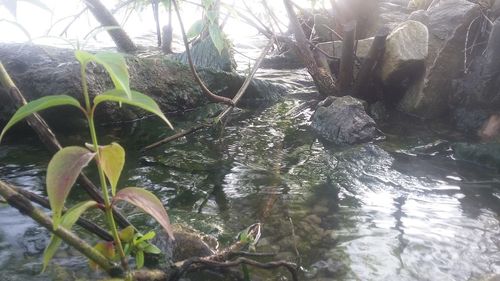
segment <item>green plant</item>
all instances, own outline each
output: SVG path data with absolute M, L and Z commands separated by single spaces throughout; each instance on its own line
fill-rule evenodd
M 149 232 L 144 235 L 137 233 L 133 227 L 126 228 L 119 232 L 112 213 L 113 206 L 120 201 L 124 201 L 136 206 L 155 218 L 173 240 L 173 235 L 168 216 L 160 200 L 153 194 L 145 189 L 134 187 L 127 187 L 117 191 L 118 182 L 125 163 L 125 151 L 117 142 L 106 145 L 99 144 L 94 121 L 94 116 L 97 106 L 104 102 L 112 102 L 123 103 L 138 107 L 157 115 L 172 129 L 172 126 L 153 99 L 141 93 L 131 90 L 129 84 L 129 76 L 125 60 L 122 55 L 115 53 L 99 53 L 94 55 L 84 51 L 76 50 L 75 55 L 80 64 L 84 101 L 84 106 L 75 98 L 65 95 L 47 96 L 31 102 L 19 108 L 1 132 L 0 141 L 8 130 L 19 121 L 36 112 L 53 107 L 65 105 L 78 108 L 84 115 L 88 122 L 92 142 L 85 147 L 73 146 L 63 148 L 56 153 L 50 161 L 47 169 L 46 186 L 52 212 L 52 226 L 54 230 L 61 226 L 70 229 L 84 212 L 91 208 L 100 208 L 104 210 L 106 222 L 113 237 L 113 242 L 99 242 L 94 248 L 111 261 L 120 260 L 123 271 L 128 271 L 127 256 L 131 254 L 135 256 L 137 267 L 142 267 L 144 259 L 144 253 L 159 253 L 159 249 L 146 242 L 154 237 L 155 232 Z M 96 163 L 104 200 L 103 205 L 93 200 L 78 203 L 71 208 L 63 215 L 62 213 L 66 199 L 79 174 L 93 159 Z M 96 96 L 91 103 L 88 91 L 86 72 L 86 67 L 91 62 L 96 63 L 104 67 L 111 78 L 115 88 Z M 43 264 L 45 269 L 62 241 L 59 237 L 53 235 L 44 253 Z

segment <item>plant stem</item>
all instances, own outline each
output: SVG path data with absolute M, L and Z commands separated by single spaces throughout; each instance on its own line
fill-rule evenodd
M 104 172 L 99 161 L 100 157 L 100 153 L 98 147 L 98 142 L 96 133 L 95 126 L 93 119 L 93 109 L 90 113 L 88 120 L 90 132 L 94 149 L 97 154 L 98 163 L 97 164 L 99 174 L 100 182 L 102 189 L 103 196 L 105 207 L 105 211 L 108 224 L 113 236 L 115 245 L 118 250 L 121 259 L 121 263 L 125 271 L 129 270 L 128 269 L 128 265 L 126 260 L 125 255 L 114 219 L 112 211 L 111 201 L 110 200 Z
M 118 230 L 113 216 L 112 207 L 107 186 L 106 181 L 105 175 L 100 163 L 100 153 L 98 147 L 98 143 L 97 136 L 95 128 L 94 119 L 94 111 L 90 105 L 90 101 L 87 84 L 86 74 L 85 70 L 86 64 L 81 65 L 81 71 L 83 94 L 84 95 L 88 121 L 90 133 L 93 145 L 94 150 L 97 155 L 97 166 L 103 195 L 103 199 L 105 208 L 106 219 L 114 240 L 115 246 L 118 250 L 120 257 L 122 266 L 125 271 L 128 271 L 128 265 L 118 232 Z

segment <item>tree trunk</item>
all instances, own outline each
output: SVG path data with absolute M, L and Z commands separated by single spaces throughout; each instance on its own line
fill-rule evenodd
M 314 81 L 319 93 L 324 97 L 333 95 L 334 96 L 338 96 L 339 94 L 333 77 L 329 75 L 329 70 L 326 69 L 319 66 L 318 62 L 316 61 L 313 53 L 309 47 L 308 41 L 302 29 L 299 21 L 290 1 L 291 0 L 283 0 L 286 9 L 291 22 L 291 26 L 295 35 L 296 42 L 298 49 L 298 54 L 305 65 Z
M 118 22 L 106 7 L 98 0 L 87 0 L 84 1 L 89 9 L 102 26 L 120 26 Z M 120 51 L 127 53 L 131 53 L 136 52 L 137 48 L 133 42 L 123 29 L 119 28 L 120 29 L 112 29 L 107 31 L 111 37 Z
M 339 90 L 344 96 L 352 86 L 353 78 L 354 53 L 356 34 L 356 21 L 352 20 L 347 23 L 343 25 L 344 37 L 343 35 L 342 53 L 340 66 L 339 79 Z
M 377 33 L 370 48 L 369 52 L 367 56 L 364 60 L 355 82 L 353 90 L 353 96 L 359 98 L 366 100 L 371 98 L 366 90 L 370 82 L 370 78 L 373 74 L 378 61 L 382 58 L 385 48 L 386 39 L 390 32 L 390 29 L 386 27 L 382 27 Z

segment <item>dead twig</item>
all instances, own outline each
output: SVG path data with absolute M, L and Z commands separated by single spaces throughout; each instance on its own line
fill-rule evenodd
M 232 100 L 228 98 L 217 95 L 211 92 L 206 86 L 199 76 L 196 70 L 193 62 L 187 37 L 183 23 L 178 7 L 176 0 L 172 0 L 173 7 L 177 15 L 185 47 L 186 54 L 188 59 L 188 63 L 192 73 L 196 81 L 201 88 L 203 93 L 207 96 L 208 99 L 215 102 L 222 103 L 230 105 L 233 105 Z
M 96 224 L 89 220 L 81 217 L 77 220 L 77 224 L 86 230 L 96 235 L 102 239 L 108 241 L 113 241 L 112 235 L 102 228 Z M 12 188 L 18 193 L 22 195 L 32 202 L 38 204 L 46 209 L 50 209 L 50 204 L 48 199 L 44 197 L 29 191 L 16 186 L 11 185 Z M 63 210 L 63 215 L 68 210 L 65 208 Z
M 206 123 L 195 126 L 190 129 L 182 131 L 143 148 L 142 151 L 146 151 L 152 149 L 161 145 L 178 139 L 200 130 L 204 128 L 208 128 L 224 120 L 225 118 L 232 110 L 238 103 L 244 94 L 254 76 L 268 51 L 269 51 L 273 44 L 273 39 L 270 39 L 267 46 L 263 50 L 254 65 L 250 73 L 246 78 L 244 82 L 234 97 L 231 101 L 231 105 L 229 106 L 215 118 L 213 122 Z
M 221 262 L 202 258 L 198 258 L 192 259 L 183 264 L 183 265 L 179 270 L 178 274 L 173 275 L 169 281 L 175 281 L 180 279 L 184 274 L 192 269 L 192 267 L 196 266 L 198 270 L 205 268 L 225 268 L 238 267 L 242 265 L 247 265 L 262 269 L 274 269 L 278 268 L 283 267 L 289 271 L 292 277 L 292 281 L 298 281 L 298 273 L 296 269 L 296 265 L 292 263 L 284 261 L 278 261 L 263 263 L 253 260 L 241 257 L 233 261 L 229 261 Z

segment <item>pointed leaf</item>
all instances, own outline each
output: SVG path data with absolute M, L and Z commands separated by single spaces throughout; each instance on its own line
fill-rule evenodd
M 135 233 L 134 227 L 130 225 L 119 232 L 119 236 L 121 241 L 128 243 L 128 242 L 132 241 L 132 240 L 134 236 L 134 231 Z
M 86 201 L 78 204 L 73 207 L 67 211 L 64 215 L 61 220 L 61 225 L 67 229 L 70 230 L 75 223 L 82 214 L 89 208 L 97 206 L 97 202 L 93 201 Z M 56 252 L 62 241 L 58 236 L 52 235 L 50 241 L 45 250 L 43 254 L 43 267 L 42 272 L 44 272 L 50 261 Z
M 39 111 L 53 107 L 58 106 L 65 105 L 69 105 L 74 106 L 81 109 L 80 103 L 75 98 L 65 95 L 56 95 L 52 96 L 46 96 L 28 103 L 19 108 L 9 121 L 2 131 L 0 135 L 0 142 L 7 130 L 9 129 L 18 122 L 30 115 Z
M 157 234 L 153 231 L 149 231 L 149 232 L 145 234 L 140 237 L 137 238 L 134 242 L 135 246 L 136 245 L 142 242 L 153 239 L 156 235 Z
M 214 45 L 218 51 L 220 56 L 224 48 L 224 41 L 223 37 L 222 32 L 217 24 L 210 24 L 209 27 L 209 31 L 210 37 Z
M 53 218 L 54 230 L 58 227 L 64 203 L 71 189 L 82 170 L 91 161 L 95 154 L 85 148 L 74 146 L 63 148 L 55 154 L 49 163 L 47 170 L 46 185 L 51 208 L 53 213 Z
M 99 162 L 103 170 L 111 185 L 112 195 L 114 196 L 116 192 L 116 187 L 120 176 L 124 166 L 125 160 L 125 150 L 117 143 L 113 142 L 112 144 L 105 146 L 99 146 L 99 155 L 100 157 Z
M 160 249 L 154 245 L 152 244 L 148 244 L 148 245 L 144 250 L 145 253 L 154 254 L 156 254 L 157 255 L 162 253 Z
M 174 239 L 172 228 L 170 224 L 169 218 L 167 213 L 161 201 L 152 193 L 144 189 L 135 187 L 128 187 L 119 191 L 113 199 L 113 202 L 120 201 L 125 201 L 141 209 L 146 213 L 147 213 L 155 218 L 165 230 L 170 237 Z
M 110 76 L 116 88 L 121 90 L 125 93 L 127 97 L 131 98 L 131 92 L 129 82 L 129 75 L 126 63 L 124 58 L 120 53 L 104 52 L 98 53 L 94 55 L 85 51 L 77 50 L 75 52 L 75 56 L 79 61 L 82 65 L 86 65 L 90 61 L 97 63 L 103 66 L 106 70 Z
M 136 260 L 136 265 L 138 269 L 142 268 L 144 265 L 144 252 L 142 250 L 138 250 L 140 251 L 137 251 L 135 256 Z
M 199 35 L 202 31 L 204 27 L 204 20 L 198 20 L 190 27 L 187 33 L 188 40 L 189 39 L 191 39 Z
M 173 129 L 172 125 L 165 116 L 155 101 L 151 98 L 143 94 L 136 91 L 131 91 L 131 99 L 124 95 L 123 91 L 115 89 L 116 90 L 107 91 L 102 94 L 95 97 L 94 100 L 94 108 L 101 102 L 110 101 L 128 104 L 141 108 L 154 114 L 161 118 L 171 129 Z

